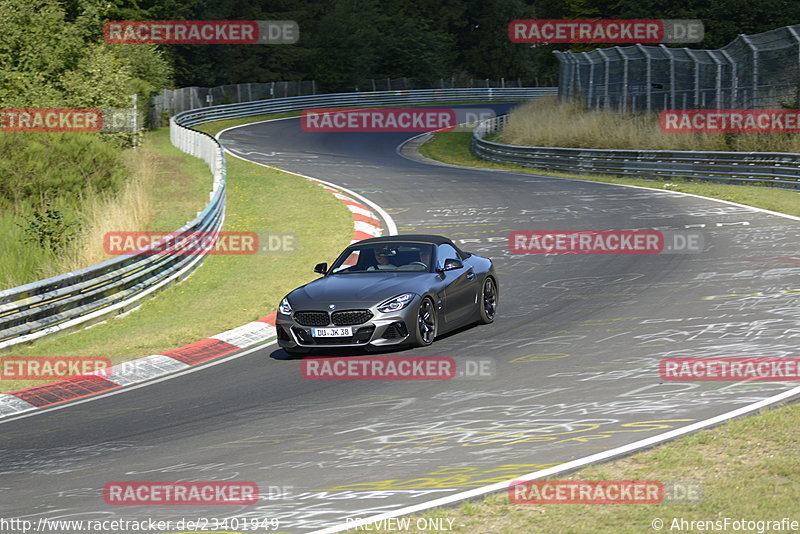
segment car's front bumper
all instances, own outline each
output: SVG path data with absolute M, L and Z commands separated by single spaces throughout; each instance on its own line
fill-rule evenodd
M 312 326 L 303 325 L 296 321 L 294 316 L 299 310 L 294 310 L 291 316 L 279 312 L 276 318 L 277 340 L 280 347 L 285 348 L 310 348 L 363 347 L 369 345 L 377 347 L 399 345 L 408 343 L 416 328 L 417 310 L 420 298 L 416 297 L 410 304 L 401 310 L 389 313 L 381 313 L 374 308 L 369 308 L 373 314 L 372 318 L 363 323 L 355 325 L 347 325 L 353 330 L 353 335 L 349 337 L 312 337 Z M 328 327 L 335 326 L 329 323 Z

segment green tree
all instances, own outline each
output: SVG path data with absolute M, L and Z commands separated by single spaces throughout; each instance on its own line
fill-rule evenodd
M 470 1 L 467 13 L 469 25 L 459 43 L 462 54 L 464 70 L 471 73 L 477 78 L 488 78 L 497 79 L 501 77 L 527 79 L 535 75 L 533 60 L 530 47 L 511 42 L 508 36 L 508 23 L 513 20 L 535 18 L 533 9 L 520 0 L 482 0 L 480 1 Z
M 101 32 L 102 22 L 107 17 L 111 6 L 101 0 L 74 0 L 65 4 L 54 0 L 0 0 L 0 104 L 6 107 L 55 107 L 59 106 L 130 107 L 130 94 L 145 90 L 158 90 L 171 78 L 170 65 L 154 47 L 145 47 L 135 51 L 130 49 L 131 45 L 110 45 L 103 42 Z
M 376 76 L 379 60 L 377 52 L 382 36 L 376 23 L 381 17 L 378 0 L 332 0 L 330 7 L 319 22 L 316 32 L 310 39 L 312 43 L 314 68 L 313 75 L 320 81 L 323 88 L 329 91 L 353 91 L 360 81 Z

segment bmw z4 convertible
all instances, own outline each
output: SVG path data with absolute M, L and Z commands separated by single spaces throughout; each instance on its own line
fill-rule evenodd
M 491 259 L 462 251 L 448 238 L 435 235 L 398 235 L 368 239 L 357 242 L 345 249 L 330 267 L 325 263 L 317 264 L 314 271 L 324 276 L 290 292 L 280 303 L 276 319 L 277 341 L 288 354 L 304 354 L 315 348 L 340 347 L 360 347 L 373 348 L 397 345 L 427 346 L 439 335 L 471 323 L 487 324 L 494 321 L 498 298 L 498 282 Z

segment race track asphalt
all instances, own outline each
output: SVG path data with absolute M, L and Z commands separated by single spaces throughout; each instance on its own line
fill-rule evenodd
M 465 249 L 494 259 L 499 277 L 500 301 L 496 323 L 462 329 L 423 349 L 403 350 L 389 355 L 450 356 L 461 362 L 491 362 L 492 376 L 462 377 L 446 381 L 304 381 L 299 363 L 272 346 L 171 379 L 0 424 L 0 518 L 69 519 L 277 518 L 281 531 L 306 532 L 494 483 L 684 426 L 785 391 L 792 384 L 768 382 L 663 382 L 657 368 L 662 357 L 796 356 L 800 331 L 800 223 L 750 208 L 665 192 L 525 174 L 433 166 L 398 155 L 397 146 L 414 133 L 314 133 L 302 131 L 296 118 L 254 124 L 225 132 L 220 139 L 233 154 L 344 186 L 377 203 L 392 215 L 401 233 L 436 233 L 449 236 Z M 507 237 L 514 230 L 651 229 L 702 233 L 704 251 L 691 254 L 515 255 L 508 252 Z M 256 482 L 265 496 L 259 504 L 246 506 L 109 506 L 99 492 L 108 481 L 218 480 Z

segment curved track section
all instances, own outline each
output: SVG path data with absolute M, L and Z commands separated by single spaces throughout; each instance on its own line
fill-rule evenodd
M 800 334 L 800 268 L 797 250 L 799 222 L 753 209 L 665 192 L 521 174 L 426 165 L 397 155 L 396 148 L 409 134 L 314 134 L 301 131 L 297 119 L 259 123 L 227 131 L 220 138 L 231 153 L 345 186 L 382 205 L 394 218 L 401 232 L 438 232 L 456 239 L 467 249 L 494 257 L 500 277 L 500 314 L 493 325 L 468 328 L 408 354 L 494 360 L 496 372 L 492 378 L 428 382 L 310 381 L 301 379 L 299 364 L 274 347 L 246 352 L 194 372 L 0 425 L 0 463 L 3 475 L 0 517 L 171 519 L 227 516 L 280 519 L 281 530 L 299 532 L 332 527 L 350 517 L 366 517 L 505 480 L 679 428 L 788 390 L 791 383 L 661 382 L 657 363 L 666 356 L 795 356 Z M 512 230 L 622 229 L 702 230 L 707 250 L 694 255 L 510 255 L 506 239 Z M 240 507 L 106 506 L 99 492 L 105 483 L 118 480 L 254 480 L 266 495 L 258 505 Z

